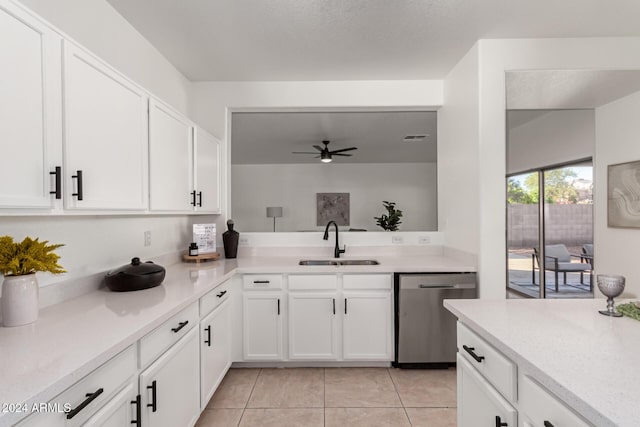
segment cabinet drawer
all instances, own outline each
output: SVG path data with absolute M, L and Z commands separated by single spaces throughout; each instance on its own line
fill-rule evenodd
M 516 365 L 495 349 L 482 338 L 458 321 L 457 328 L 457 342 L 458 352 L 488 380 L 503 396 L 511 401 L 515 401 L 517 394 L 517 374 Z
M 200 299 L 200 316 L 203 317 L 209 314 L 223 302 L 230 298 L 230 294 L 231 282 L 232 281 L 228 280 L 221 284 L 205 295 Z
M 198 303 L 195 302 L 175 315 L 153 331 L 145 336 L 140 341 L 140 367 L 142 368 L 146 366 L 168 348 L 176 342 L 198 323 L 199 318 Z
M 288 282 L 289 289 L 296 290 L 332 290 L 337 289 L 337 277 L 334 273 L 330 275 L 289 275 Z
M 259 275 L 250 274 L 243 276 L 243 284 L 245 289 L 282 289 L 282 275 L 275 274 L 271 274 Z
M 69 426 L 79 426 L 106 404 L 128 381 L 130 382 L 136 373 L 136 355 L 135 346 L 131 346 L 104 364 L 53 399 L 49 404 L 49 407 L 64 408 L 65 412 L 45 412 L 35 413 L 17 425 L 21 427 Z
M 536 426 L 543 426 L 551 425 L 557 427 L 588 427 L 590 425 L 577 415 L 552 394 L 527 375 L 521 375 L 519 382 L 519 393 L 520 409 L 525 416 Z
M 391 275 L 386 274 L 374 274 L 364 275 L 358 274 L 356 275 L 348 274 L 343 275 L 343 289 L 391 289 L 392 285 Z

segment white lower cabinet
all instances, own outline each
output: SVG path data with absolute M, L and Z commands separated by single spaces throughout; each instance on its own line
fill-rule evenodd
M 463 358 L 458 353 L 457 360 L 458 392 L 458 400 L 463 403 L 458 405 L 458 427 L 517 427 L 517 411 Z
M 136 382 L 131 382 L 121 391 L 107 403 L 93 416 L 87 421 L 86 426 L 107 427 L 119 427 L 131 425 L 140 425 L 141 421 L 139 409 L 140 401 L 138 400 L 138 388 Z
M 139 381 L 139 387 L 142 405 L 142 427 L 159 427 L 194 426 L 200 414 L 200 389 L 199 385 L 200 375 L 199 344 L 198 340 L 199 334 L 198 328 L 192 328 L 185 336 L 140 374 Z
M 200 383 L 201 409 L 204 409 L 229 368 L 231 361 L 231 303 L 227 300 L 220 305 L 210 314 L 200 321 L 200 358 L 201 362 Z
M 336 360 L 338 355 L 337 347 L 338 341 L 337 337 L 336 302 L 337 296 L 335 292 L 328 293 L 310 292 L 289 292 L 288 306 L 289 360 Z
M 243 302 L 243 351 L 245 360 L 283 360 L 283 294 L 279 292 L 264 293 L 250 292 L 244 293 Z
M 344 292 L 343 349 L 343 360 L 389 360 L 393 359 L 392 336 L 391 301 L 391 292 L 369 291 Z

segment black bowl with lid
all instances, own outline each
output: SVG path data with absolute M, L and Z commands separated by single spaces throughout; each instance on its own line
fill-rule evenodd
M 150 261 L 142 263 L 138 257 L 133 257 L 130 263 L 107 273 L 105 277 L 105 283 L 110 290 L 120 292 L 141 290 L 151 288 L 160 285 L 164 279 L 166 273 L 165 268 Z

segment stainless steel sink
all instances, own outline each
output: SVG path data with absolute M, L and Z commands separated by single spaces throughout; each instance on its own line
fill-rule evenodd
M 326 266 L 349 265 L 379 265 L 379 262 L 375 260 L 301 260 L 298 265 L 315 266 Z
M 329 266 L 333 265 L 337 266 L 338 262 L 337 261 L 329 260 L 301 260 L 298 265 L 315 266 Z
M 379 262 L 376 260 L 340 260 L 339 263 L 341 265 L 379 265 Z

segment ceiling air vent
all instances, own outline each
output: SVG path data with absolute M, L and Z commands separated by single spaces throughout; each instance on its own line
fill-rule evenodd
M 403 140 L 403 142 L 421 142 L 425 140 L 429 135 L 427 134 L 421 134 L 417 135 L 406 135 Z

